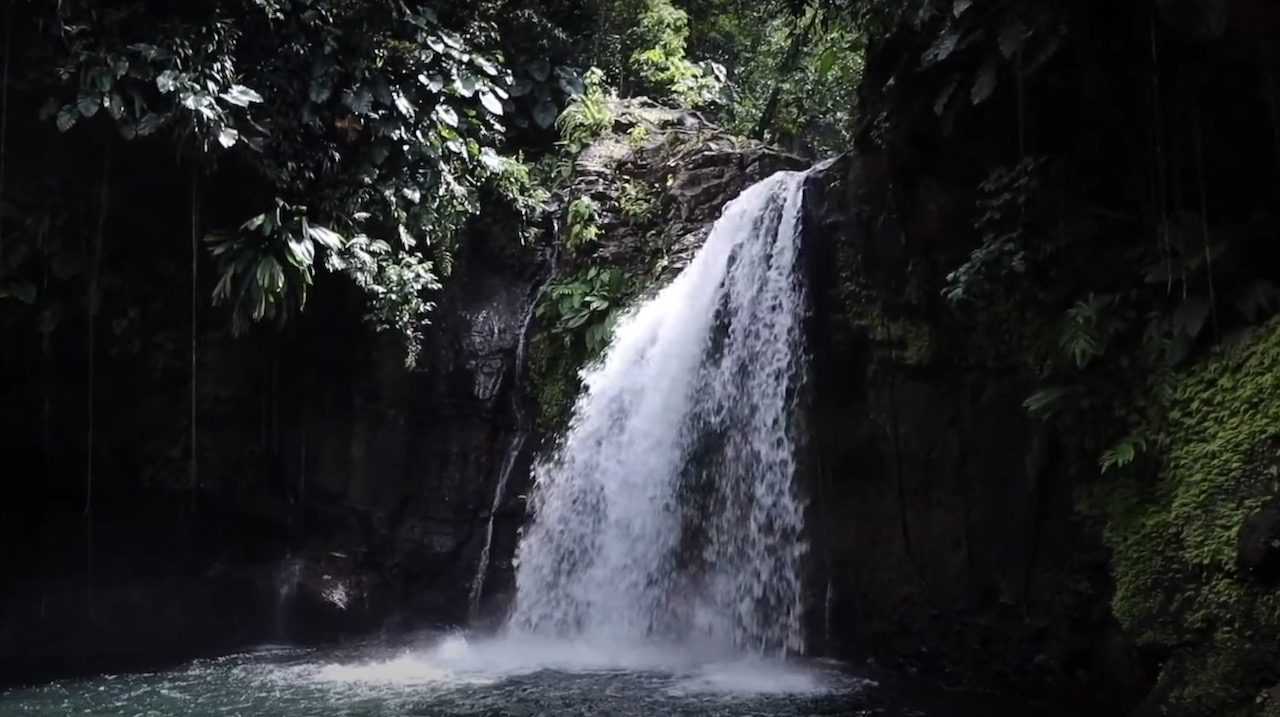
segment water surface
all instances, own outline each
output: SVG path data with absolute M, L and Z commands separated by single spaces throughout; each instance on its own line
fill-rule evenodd
M 839 663 L 820 661 L 778 661 L 710 653 L 688 648 L 613 649 L 581 643 L 556 643 L 534 638 L 468 639 L 454 635 L 420 646 L 391 649 L 371 646 L 339 649 L 267 648 L 189 664 L 172 670 L 68 680 L 0 692 L 0 717 L 62 715 L 328 717 L 505 717 L 613 715 L 624 717 L 687 715 L 782 717 L 853 715 L 905 717 L 1007 717 L 1048 712 L 997 697 L 873 680 Z

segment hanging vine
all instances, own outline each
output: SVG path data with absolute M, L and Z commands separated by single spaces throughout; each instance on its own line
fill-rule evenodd
M 189 397 L 190 407 L 189 466 L 189 487 L 193 509 L 196 505 L 199 490 L 198 459 L 198 299 L 199 213 L 199 177 L 197 168 L 193 166 L 191 173 L 190 212 L 191 216 L 190 235 L 190 356 Z

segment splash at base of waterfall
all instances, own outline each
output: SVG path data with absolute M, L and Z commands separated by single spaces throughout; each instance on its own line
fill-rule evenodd
M 839 688 L 851 688 L 863 682 L 816 663 L 805 665 L 727 651 L 720 645 L 690 643 L 623 646 L 582 641 L 550 640 L 535 636 L 517 635 L 477 638 L 454 634 L 425 649 L 407 650 L 391 659 L 352 664 L 328 664 L 314 674 L 317 680 L 338 683 L 398 685 L 431 684 L 456 684 L 489 685 L 498 681 L 545 672 L 572 674 L 630 673 L 664 677 L 665 688 L 670 695 L 720 694 L 729 695 L 817 695 Z

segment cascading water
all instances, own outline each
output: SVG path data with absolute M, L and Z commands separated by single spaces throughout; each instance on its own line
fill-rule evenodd
M 622 320 L 604 357 L 584 374 L 585 389 L 576 406 L 570 429 L 555 454 L 535 467 L 534 521 L 526 530 L 518 549 L 517 594 L 510 625 L 513 631 L 624 644 L 699 639 L 775 654 L 803 653 L 801 565 L 805 551 L 802 502 L 794 483 L 795 463 L 792 418 L 805 367 L 801 323 L 806 307 L 797 259 L 804 173 L 781 172 L 755 185 L 727 205 L 702 249 L 675 281 Z

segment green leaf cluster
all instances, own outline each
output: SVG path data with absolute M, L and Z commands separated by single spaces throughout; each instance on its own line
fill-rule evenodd
M 331 227 L 335 236 L 370 236 L 386 249 L 372 254 L 383 282 L 352 272 L 361 262 L 333 263 L 370 292 L 370 315 L 378 326 L 400 331 L 411 347 L 431 305 L 419 294 L 435 285 L 464 224 L 477 212 L 482 190 L 510 204 L 532 225 L 546 197 L 517 159 L 501 155 L 515 81 L 497 55 L 472 47 L 466 37 L 451 30 L 430 6 L 410 7 L 396 1 L 304 0 L 222 0 L 187 12 L 152 2 L 60 4 L 50 19 L 64 38 L 46 81 L 52 95 L 44 113 L 66 132 L 90 119 L 106 115 L 124 139 L 160 136 L 207 169 L 217 164 L 246 168 L 260 183 L 265 202 L 239 231 L 216 231 L 207 240 L 222 273 L 214 299 L 233 307 L 233 326 L 240 331 L 256 320 L 285 318 L 304 306 L 317 252 L 299 248 L 307 227 Z M 482 28 L 469 27 L 476 39 L 483 39 Z

